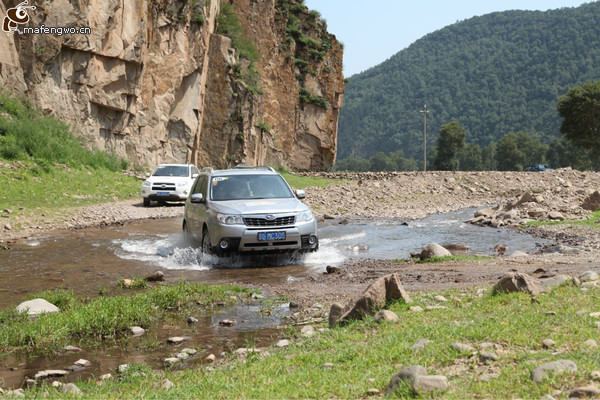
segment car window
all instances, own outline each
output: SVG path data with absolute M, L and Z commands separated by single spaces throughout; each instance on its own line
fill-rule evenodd
M 188 166 L 160 166 L 156 168 L 152 176 L 167 176 L 184 177 L 188 177 Z
M 211 199 L 217 201 L 257 199 L 282 198 L 290 198 L 294 196 L 288 186 L 280 175 L 233 175 L 231 176 L 223 176 L 213 177 L 210 185 L 211 195 Z
M 191 176 L 195 175 L 193 174 L 198 174 L 200 173 L 199 169 L 195 166 L 192 166 L 191 169 Z
M 201 193 L 203 194 L 203 198 L 206 198 L 207 186 L 207 176 L 204 175 L 197 178 L 196 182 L 193 187 L 191 193 L 192 194 Z

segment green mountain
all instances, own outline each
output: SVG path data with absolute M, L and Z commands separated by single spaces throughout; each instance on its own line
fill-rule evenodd
M 565 8 L 548 11 L 510 11 L 493 13 L 459 22 L 427 35 L 381 64 L 351 78 L 345 87 L 344 107 L 340 115 L 338 135 L 338 159 L 353 157 L 369 158 L 379 151 L 387 153 L 402 150 L 405 156 L 420 160 L 423 156 L 423 106 L 427 104 L 427 149 L 434 147 L 441 126 L 456 120 L 467 130 L 466 141 L 483 147 L 512 131 L 523 131 L 546 142 L 558 136 L 561 120 L 556 110 L 557 101 L 569 88 L 600 77 L 600 1 L 573 8 Z

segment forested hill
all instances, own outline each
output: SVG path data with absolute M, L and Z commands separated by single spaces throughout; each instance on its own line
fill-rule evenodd
M 493 13 L 460 22 L 427 35 L 381 64 L 351 78 L 345 88 L 344 107 L 340 115 L 338 138 L 338 159 L 353 157 L 370 157 L 380 150 L 386 153 L 402 150 L 407 158 L 423 159 L 423 113 L 418 112 L 427 104 L 427 129 L 428 149 L 435 144 L 441 126 L 455 120 L 467 130 L 466 141 L 483 147 L 510 132 L 523 131 L 546 142 L 559 135 L 560 119 L 556 110 L 557 101 L 569 88 L 600 77 L 600 1 L 576 7 L 545 11 L 510 11 Z

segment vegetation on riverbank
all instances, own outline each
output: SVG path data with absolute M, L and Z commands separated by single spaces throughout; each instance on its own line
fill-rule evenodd
M 11 310 L 0 312 L 0 348 L 3 354 L 21 351 L 41 353 L 54 352 L 74 341 L 100 339 L 118 336 L 127 337 L 127 330 L 133 326 L 149 327 L 152 320 L 165 317 L 168 312 L 184 312 L 194 308 L 211 309 L 216 303 L 225 304 L 232 304 L 239 300 L 237 296 L 248 297 L 252 290 L 231 286 L 210 286 L 198 283 L 181 282 L 175 285 L 155 287 L 133 295 L 111 296 L 102 296 L 92 299 L 83 299 L 78 297 L 70 290 L 51 290 L 34 295 L 29 298 L 42 298 L 57 306 L 61 311 L 57 313 L 45 313 L 33 319 L 26 314 Z
M 590 314 L 597 311 L 598 288 L 583 290 L 577 287 L 563 286 L 537 296 L 534 302 L 528 294 L 491 295 L 491 289 L 467 289 L 442 292 L 410 294 L 414 301 L 410 306 L 420 306 L 428 311 L 414 312 L 404 303 L 390 304 L 388 308 L 400 316 L 400 323 L 378 323 L 371 317 L 343 328 L 327 329 L 307 338 L 291 332 L 293 339 L 288 347 L 271 349 L 266 353 L 249 353 L 244 363 L 233 353 L 221 365 L 177 371 L 166 370 L 164 376 L 146 365 L 137 366 L 121 376 L 98 384 L 93 381 L 77 383 L 85 397 L 110 399 L 125 398 L 243 398 L 365 398 L 371 393 L 384 392 L 392 376 L 405 366 L 418 365 L 425 367 L 429 375 L 442 375 L 448 377 L 449 389 L 435 398 L 540 398 L 546 394 L 565 398 L 572 388 L 587 385 L 591 380 L 591 373 L 598 370 L 600 354 L 588 340 L 597 338 L 597 319 Z M 543 363 L 567 358 L 577 364 L 577 371 L 557 374 L 537 383 L 530 379 L 531 371 Z M 26 391 L 27 396 L 69 397 L 46 384 Z M 450 346 L 454 343 L 468 344 L 478 350 L 460 353 Z M 397 392 L 402 399 L 415 397 L 407 384 Z M 485 352 L 496 354 L 497 360 L 482 361 L 478 355 Z M 429 339 L 429 343 L 419 350 L 410 349 L 420 339 Z M 161 382 L 166 378 L 174 384 L 170 389 L 161 388 Z M 549 338 L 556 343 L 547 347 L 541 343 Z M 439 299 L 441 294 L 448 300 Z

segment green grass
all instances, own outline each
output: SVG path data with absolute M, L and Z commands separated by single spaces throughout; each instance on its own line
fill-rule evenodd
M 584 220 L 576 220 L 554 221 L 532 221 L 528 222 L 523 226 L 537 226 L 560 225 L 566 225 L 581 226 L 592 227 L 600 230 L 600 209 L 591 213 L 590 217 Z
M 331 185 L 339 185 L 344 184 L 348 180 L 338 179 L 332 179 L 310 176 L 300 176 L 286 171 L 282 169 L 277 170 L 279 171 L 293 189 L 304 189 L 308 187 L 316 187 L 325 188 Z
M 32 298 L 43 298 L 56 305 L 62 310 L 58 313 L 44 314 L 33 320 L 25 314 L 11 310 L 0 312 L 0 352 L 7 353 L 22 351 L 41 353 L 53 352 L 74 340 L 85 340 L 122 334 L 132 326 L 148 327 L 154 318 L 164 318 L 168 311 L 184 311 L 193 307 L 209 308 L 218 302 L 230 304 L 234 302 L 232 295 L 247 297 L 251 294 L 251 290 L 230 286 L 210 286 L 198 283 L 181 283 L 169 286 L 160 286 L 130 295 L 84 299 L 77 298 L 72 291 L 64 290 L 47 291 L 29 297 Z
M 351 324 L 343 328 L 329 329 L 312 337 L 293 341 L 288 348 L 270 350 L 269 355 L 250 355 L 245 362 L 238 362 L 232 356 L 228 362 L 214 368 L 196 368 L 179 371 L 166 371 L 164 376 L 174 383 L 174 387 L 168 390 L 158 388 L 153 384 L 165 379 L 147 366 L 137 366 L 146 373 L 108 381 L 100 386 L 92 381 L 77 383 L 85 397 L 107 399 L 133 398 L 162 399 L 201 398 L 228 399 L 264 399 L 327 398 L 350 399 L 364 398 L 370 387 L 384 392 L 392 376 L 402 368 L 411 365 L 421 365 L 432 375 L 445 375 L 451 385 L 445 393 L 424 397 L 446 399 L 483 398 L 539 398 L 556 390 L 564 392 L 559 398 L 566 398 L 570 388 L 588 385 L 590 372 L 598 370 L 600 352 L 583 344 L 587 339 L 598 338 L 596 321 L 587 314 L 598 310 L 597 300 L 600 292 L 597 288 L 586 292 L 578 288 L 565 286 L 537 296 L 534 304 L 527 294 L 491 295 L 491 290 L 480 297 L 475 289 L 413 294 L 414 304 L 423 307 L 440 304 L 433 298 L 438 293 L 451 300 L 442 304 L 447 308 L 421 312 L 410 311 L 407 304 L 393 303 L 389 308 L 399 315 L 401 322 L 379 324 L 371 318 Z M 530 372 L 544 362 L 567 358 L 577 364 L 578 372 L 555 375 L 538 385 L 530 379 Z M 449 346 L 456 341 L 480 348 L 483 343 L 492 343 L 498 347 L 491 350 L 499 356 L 499 360 L 485 364 L 476 356 L 459 354 Z M 43 386 L 28 393 L 32 398 L 46 392 L 51 398 L 64 396 L 51 387 Z M 432 340 L 423 350 L 416 352 L 409 348 L 420 338 Z M 556 342 L 556 348 L 545 349 L 540 342 L 548 337 Z M 399 393 L 399 398 L 416 398 L 406 386 Z M 498 378 L 485 382 L 479 378 L 486 373 L 496 373 Z

